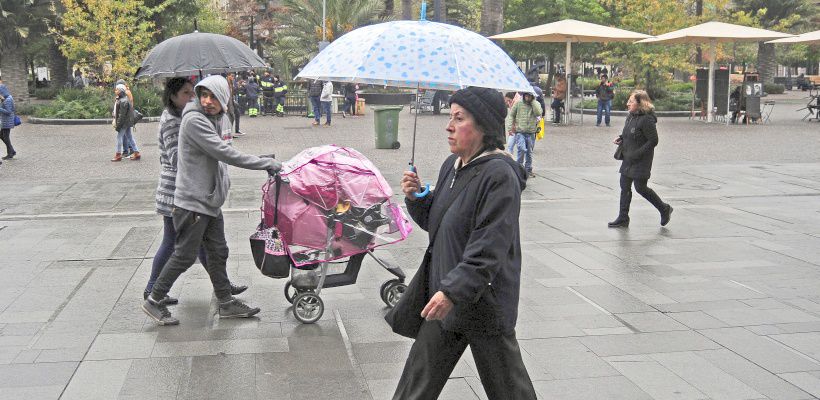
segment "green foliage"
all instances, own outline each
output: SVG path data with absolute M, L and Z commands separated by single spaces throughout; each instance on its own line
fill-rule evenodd
M 43 100 L 50 100 L 56 98 L 61 89 L 55 86 L 39 88 L 34 89 L 34 97 Z
M 505 23 L 503 31 L 511 31 L 558 21 L 569 18 L 595 23 L 608 25 L 612 23 L 610 14 L 605 10 L 597 0 L 508 0 L 505 5 L 504 14 Z M 498 43 L 515 59 L 521 60 L 537 58 L 547 54 L 552 58 L 557 56 L 563 63 L 566 43 L 536 43 L 513 41 L 503 41 Z M 573 56 L 576 60 L 581 59 L 589 61 L 596 61 L 601 44 L 585 43 L 573 45 Z
M 132 87 L 132 93 L 136 109 L 146 116 L 160 116 L 164 107 L 162 103 L 162 90 L 151 86 L 144 87 L 142 86 Z
M 600 79 L 597 79 L 593 77 L 578 77 L 576 80 L 576 84 L 581 85 L 582 85 L 585 90 L 593 89 L 597 87 L 600 83 Z
M 131 75 L 142 60 L 151 43 L 155 29 L 154 22 L 149 19 L 157 10 L 146 7 L 141 0 L 60 0 L 66 10 L 62 17 L 62 30 L 58 32 L 61 39 L 60 49 L 67 58 L 91 66 L 98 71 L 105 71 L 103 78 L 107 81 L 115 81 L 118 77 Z
M 673 111 L 690 110 L 692 97 L 691 91 L 685 92 L 674 91 L 668 86 L 659 90 L 663 92 L 663 97 L 659 98 L 652 97 L 655 107 L 657 111 Z M 631 88 L 622 87 L 616 90 L 612 105 L 612 110 L 626 110 L 626 103 L 631 93 Z M 597 108 L 597 99 L 585 99 L 583 103 L 585 109 L 593 109 Z M 675 83 L 679 87 L 683 87 L 683 84 Z
M 671 82 L 666 85 L 667 90 L 671 92 L 692 92 L 694 85 L 690 82 Z
M 32 115 L 34 112 L 39 106 L 34 105 L 30 103 L 23 103 L 18 106 L 16 104 L 16 113 L 20 115 Z
M 284 0 L 282 4 L 289 12 L 275 14 L 275 23 L 288 28 L 277 30 L 273 43 L 273 47 L 265 49 L 268 54 L 273 54 L 273 58 L 286 62 L 285 70 L 304 65 L 314 56 L 318 53 L 318 42 L 322 40 L 322 0 Z M 384 0 L 350 0 L 348 1 L 333 1 L 327 2 L 327 10 L 325 22 L 327 41 L 332 41 L 346 33 L 358 27 L 382 21 L 380 16 L 384 10 Z
M 782 84 L 764 83 L 764 92 L 770 94 L 783 94 L 785 90 L 785 86 Z
M 113 91 L 109 88 L 88 88 L 82 89 L 67 88 L 58 90 L 53 102 L 47 105 L 36 106 L 30 113 L 39 118 L 84 119 L 105 118 L 110 118 L 114 102 Z M 146 116 L 160 116 L 163 109 L 161 98 L 161 90 L 152 86 L 142 87 L 132 87 L 132 93 L 136 109 Z M 42 91 L 46 95 L 45 89 L 37 89 Z
M 110 118 L 114 100 L 113 93 L 109 94 L 109 91 L 101 88 L 87 88 L 85 89 L 63 89 L 54 101 L 50 104 L 37 107 L 34 111 L 33 116 L 40 118 L 79 119 Z

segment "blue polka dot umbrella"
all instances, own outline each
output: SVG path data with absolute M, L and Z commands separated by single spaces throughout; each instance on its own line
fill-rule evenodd
M 421 89 L 456 90 L 472 86 L 509 91 L 532 92 L 532 87 L 518 67 L 503 50 L 490 40 L 476 33 L 456 26 L 423 20 L 426 13 L 426 3 L 422 2 L 421 21 L 393 21 L 358 28 L 340 37 L 325 48 L 302 69 L 295 79 L 315 79 L 339 82 L 350 82 Z M 414 126 L 410 165 L 414 172 L 416 130 Z M 429 191 L 429 185 L 415 197 L 424 197 Z
M 503 50 L 490 40 L 474 32 L 451 25 L 427 21 L 405 21 L 381 23 L 356 29 L 342 36 L 330 44 L 306 65 L 296 78 L 311 79 L 442 90 L 455 90 L 471 86 L 492 88 L 504 91 L 532 91 L 532 87 L 518 67 Z

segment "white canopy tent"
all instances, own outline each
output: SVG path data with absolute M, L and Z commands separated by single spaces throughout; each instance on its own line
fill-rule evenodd
M 644 43 L 653 44 L 657 43 L 676 44 L 692 43 L 697 44 L 710 43 L 710 58 L 707 109 L 707 122 L 712 122 L 714 118 L 713 112 L 714 104 L 714 83 L 716 51 L 717 43 L 730 42 L 754 42 L 791 37 L 792 35 L 778 32 L 744 26 L 713 21 L 660 35 L 656 37 L 642 40 L 636 43 Z
M 611 27 L 570 19 L 559 21 L 545 24 L 491 36 L 490 39 L 536 42 L 555 42 L 566 43 L 566 72 L 567 84 L 570 85 L 571 47 L 572 43 L 609 42 L 631 42 L 652 37 L 649 35 Z M 568 85 L 568 94 L 570 93 Z

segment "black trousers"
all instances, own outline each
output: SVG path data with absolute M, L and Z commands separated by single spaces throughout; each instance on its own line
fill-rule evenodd
M 200 246 L 204 246 L 208 260 L 205 267 L 213 286 L 216 297 L 222 302 L 231 300 L 230 287 L 226 269 L 226 263 L 229 251 L 224 233 L 224 221 L 221 213 L 217 218 L 176 207 L 172 213 L 173 224 L 176 232 L 176 240 L 173 254 L 163 268 L 153 287 L 151 295 L 153 299 L 163 299 L 168 293 L 175 281 L 196 262 Z
M 7 156 L 15 156 L 16 152 L 13 147 L 11 141 L 10 136 L 11 128 L 6 128 L 4 129 L 0 129 L 0 140 L 5 144 L 6 148 Z
M 469 343 L 483 387 L 490 400 L 525 400 L 536 399 L 536 394 L 523 362 L 515 334 L 494 336 L 475 334 L 462 334 L 443 330 L 439 321 L 424 321 L 412 347 L 396 390 L 392 400 L 425 400 L 438 398 L 450 375 Z
M 666 205 L 657 194 L 647 186 L 648 178 L 644 179 L 633 179 L 621 174 L 620 179 L 620 185 L 621 191 L 619 216 L 623 217 L 627 217 L 629 213 L 632 196 L 631 186 L 634 184 L 635 191 L 648 201 L 659 211 L 663 211 Z

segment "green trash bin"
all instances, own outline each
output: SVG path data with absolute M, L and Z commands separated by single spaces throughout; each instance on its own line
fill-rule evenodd
M 371 106 L 370 108 L 374 111 L 375 131 L 375 145 L 377 149 L 397 149 L 401 146 L 398 140 L 398 130 L 399 114 L 403 107 L 399 105 L 397 106 Z

